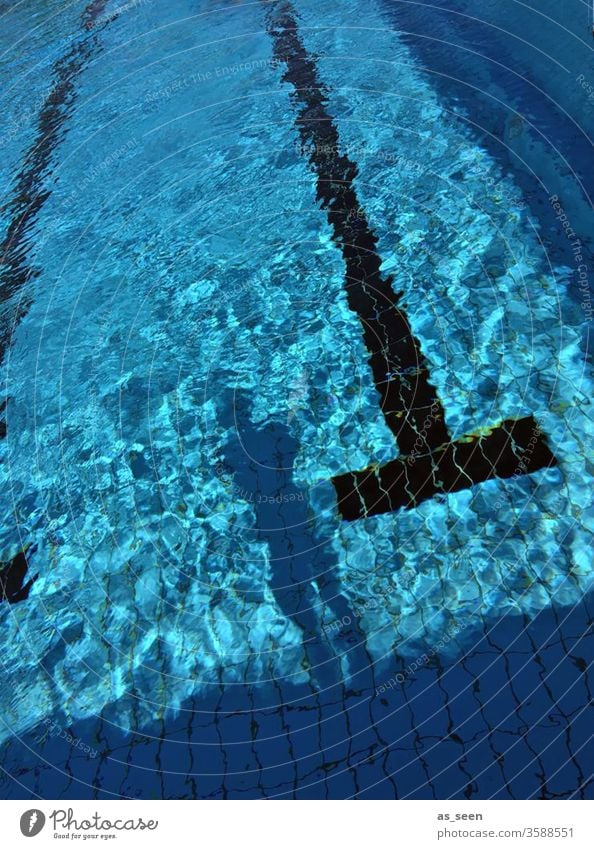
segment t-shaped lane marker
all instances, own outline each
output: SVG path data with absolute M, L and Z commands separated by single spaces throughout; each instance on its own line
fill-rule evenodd
M 296 122 L 304 151 L 317 177 L 317 197 L 326 212 L 335 243 L 341 251 L 346 265 L 345 288 L 349 305 L 360 320 L 375 386 L 379 393 L 382 413 L 398 444 L 401 457 L 386 464 L 336 476 L 333 480 L 341 516 L 349 521 L 414 506 L 437 495 L 460 491 L 493 478 L 507 478 L 520 474 L 528 474 L 557 464 L 533 415 L 504 422 L 453 442 L 445 423 L 443 407 L 430 380 L 428 365 L 404 311 L 398 305 L 402 295 L 393 290 L 391 278 L 382 275 L 376 235 L 372 231 L 353 184 L 358 171 L 356 164 L 340 151 L 340 135 L 326 107 L 329 92 L 321 81 L 313 58 L 309 56 L 299 35 L 295 14 L 290 3 L 280 0 L 268 7 L 267 20 L 276 60 L 285 66 L 283 80 L 293 85 L 292 99 L 297 109 Z

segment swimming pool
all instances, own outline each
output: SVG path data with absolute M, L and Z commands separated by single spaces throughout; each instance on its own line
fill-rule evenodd
M 591 251 L 588 163 L 592 103 L 577 77 L 594 78 L 576 16 L 526 31 L 527 8 L 512 1 L 505 27 L 493 2 L 476 21 L 466 3 L 308 2 L 238 3 L 95 2 L 9 12 L 2 37 L 5 110 L 2 252 L 3 502 L 1 553 L 3 583 L 0 757 L 2 797 L 101 798 L 591 798 L 591 696 L 592 380 L 588 354 Z

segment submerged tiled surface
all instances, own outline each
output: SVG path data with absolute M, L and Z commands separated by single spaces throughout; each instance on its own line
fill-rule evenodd
M 216 15 L 201 7 L 194 27 L 174 22 L 198 11 L 181 2 L 166 11 L 143 4 L 99 33 L 110 61 L 98 59 L 81 78 L 77 106 L 53 166 L 55 182 L 27 246 L 40 272 L 3 366 L 7 392 L 4 484 L 11 497 L 4 515 L 3 563 L 29 545 L 31 574 L 40 574 L 26 600 L 2 607 L 2 795 L 194 797 L 591 797 L 591 501 L 591 380 L 584 366 L 584 312 L 571 293 L 573 269 L 541 241 L 550 209 L 537 218 L 511 172 L 506 172 L 465 116 L 448 111 L 381 3 L 366 4 L 366 28 L 344 27 L 344 15 L 356 21 L 359 4 L 295 3 L 302 41 L 327 89 L 326 108 L 357 171 L 352 183 L 377 240 L 383 273 L 392 275 L 456 440 L 509 419 L 536 416 L 559 466 L 430 500 L 417 508 L 345 524 L 338 515 L 331 477 L 396 459 L 399 450 L 380 410 L 360 326 L 346 298 L 344 261 L 316 195 L 316 179 L 295 128 L 296 108 L 266 29 L 271 6 L 250 4 Z
M 571 612 L 571 623 L 551 609 L 532 620 L 518 616 L 492 625 L 487 637 L 476 638 L 470 654 L 452 665 L 441 657 L 407 678 L 403 687 L 377 679 L 375 691 L 341 688 L 318 691 L 285 683 L 262 688 L 216 686 L 185 704 L 187 712 L 129 734 L 118 732 L 116 711 L 107 710 L 102 718 L 77 723 L 68 731 L 93 749 L 90 756 L 42 726 L 39 733 L 4 746 L 3 767 L 14 777 L 2 779 L 2 796 L 19 799 L 25 793 L 70 798 L 125 796 L 201 798 L 252 797 L 341 798 L 359 793 L 364 798 L 591 798 L 590 711 L 592 682 L 584 663 L 591 654 L 591 611 L 585 602 Z M 405 669 L 405 659 L 395 659 L 391 676 Z

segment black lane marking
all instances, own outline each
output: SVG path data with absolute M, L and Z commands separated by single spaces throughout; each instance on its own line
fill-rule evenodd
M 0 602 L 5 601 L 11 604 L 24 600 L 28 597 L 30 590 L 39 574 L 34 575 L 27 583 L 24 583 L 28 568 L 28 560 L 25 552 L 21 551 L 7 563 L 0 566 Z M 35 552 L 36 548 L 35 546 L 28 550 L 27 554 L 29 555 Z
M 345 474 L 333 478 L 342 517 L 348 521 L 393 511 L 400 508 L 412 508 L 437 495 L 460 491 L 493 478 L 509 478 L 530 473 L 556 465 L 556 459 L 547 446 L 533 417 L 529 416 L 520 420 L 506 420 L 486 435 L 469 437 L 463 441 L 451 442 L 431 453 L 416 457 L 401 457 L 380 467 Z
M 381 397 L 381 409 L 388 426 L 395 435 L 401 457 L 378 469 L 344 474 L 333 478 L 342 517 L 350 520 L 414 506 L 431 497 L 465 489 L 495 477 L 507 478 L 556 465 L 556 461 L 533 417 L 503 422 L 484 437 L 472 435 L 453 442 L 446 426 L 443 408 L 430 379 L 428 366 L 406 316 L 398 304 L 403 294 L 394 292 L 391 277 L 380 274 L 381 260 L 377 252 L 377 241 L 357 196 L 353 182 L 358 172 L 356 164 L 340 151 L 340 137 L 327 108 L 328 91 L 319 77 L 314 59 L 308 55 L 299 35 L 295 13 L 289 1 L 279 0 L 268 9 L 267 28 L 273 43 L 274 59 L 285 67 L 282 79 L 293 86 L 291 97 L 297 109 L 296 125 L 306 154 L 317 177 L 317 196 L 326 212 L 336 245 L 341 249 L 346 267 L 345 288 L 350 308 L 357 314 L 362 326 L 375 386 Z
M 75 82 L 88 62 L 98 42 L 98 34 L 87 35 L 53 64 L 52 88 L 38 116 L 36 137 L 25 155 L 23 163 L 16 177 L 14 195 L 3 210 L 11 219 L 5 236 L 0 245 L 0 306 L 2 313 L 0 320 L 0 363 L 2 361 L 15 327 L 27 313 L 31 303 L 30 296 L 21 297 L 15 310 L 7 310 L 4 305 L 31 280 L 38 276 L 39 270 L 29 264 L 27 256 L 33 237 L 31 231 L 44 204 L 51 193 L 51 189 L 43 184 L 49 173 L 53 154 L 65 132 L 65 124 L 76 98 Z M 16 603 L 26 599 L 37 575 L 24 584 L 28 566 L 26 552 L 20 552 L 9 563 L 0 565 L 0 602 Z M 83 29 L 92 31 L 109 0 L 92 0 L 82 13 L 81 22 Z M 0 438 L 6 437 L 6 409 L 8 398 L 0 402 Z M 34 547 L 29 549 L 29 553 L 36 551 Z
M 352 182 L 358 173 L 357 165 L 341 152 L 339 134 L 326 108 L 327 90 L 318 75 L 314 60 L 309 57 L 299 37 L 295 18 L 289 3 L 279 2 L 269 11 L 268 30 L 273 40 L 275 60 L 287 66 L 282 78 L 293 85 L 292 98 L 298 109 L 296 122 L 303 148 L 317 176 L 317 195 L 326 211 L 335 242 L 341 250 L 346 266 L 345 287 L 350 308 L 356 313 L 361 323 L 375 385 L 381 397 L 381 408 L 387 424 L 395 436 L 401 453 L 410 453 L 419 439 L 430 449 L 449 441 L 442 409 L 435 389 L 429 379 L 428 367 L 405 314 L 397 305 L 400 298 L 393 290 L 391 278 L 380 274 L 381 260 L 376 249 L 378 239 L 371 229 Z M 419 436 L 422 424 L 433 406 L 434 424 L 424 439 Z
M 5 413 L 8 401 L 6 397 L 4 400 L 0 401 L 0 439 L 5 437 L 7 430 L 5 417 Z
M 87 35 L 53 64 L 53 85 L 38 116 L 36 137 L 26 153 L 20 170 L 15 179 L 15 188 L 13 197 L 3 210 L 11 219 L 4 238 L 0 244 L 0 306 L 12 297 L 39 274 L 39 270 L 29 264 L 27 257 L 33 238 L 31 231 L 41 209 L 51 194 L 51 189 L 44 182 L 49 173 L 52 157 L 65 132 L 65 125 L 77 95 L 75 83 L 88 62 L 98 43 L 98 34 Z M 0 363 L 3 358 L 15 327 L 27 313 L 31 303 L 29 295 L 21 298 L 15 310 L 6 310 L 0 325 Z M 92 31 L 109 0 L 93 0 L 82 13 L 81 22 L 83 29 Z

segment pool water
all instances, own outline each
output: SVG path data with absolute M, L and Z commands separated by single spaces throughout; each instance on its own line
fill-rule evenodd
M 504 27 L 496 3 L 487 2 L 478 21 L 466 0 L 430 5 L 367 0 L 224 3 L 96 0 L 71 6 L 35 3 L 5 12 L 1 39 L 6 123 L 0 174 L 2 197 L 2 511 L 0 557 L 3 582 L 0 700 L 0 794 L 5 798 L 591 798 L 592 538 L 592 378 L 587 339 L 591 317 L 591 99 L 576 78 L 594 79 L 579 3 L 536 11 L 511 1 Z M 488 478 L 450 493 L 438 485 L 424 501 L 344 519 L 332 479 L 410 458 L 385 407 L 359 314 L 358 267 L 376 262 L 377 314 L 400 310 L 423 360 L 395 376 L 401 394 L 425 380 L 444 413 L 430 418 L 414 454 L 439 447 L 441 428 L 455 444 L 473 444 L 507 422 L 532 418 L 555 463 Z M 367 240 L 349 261 L 352 232 Z M 357 202 L 336 218 L 347 191 Z M 338 144 L 334 151 L 320 149 L 324 137 Z

